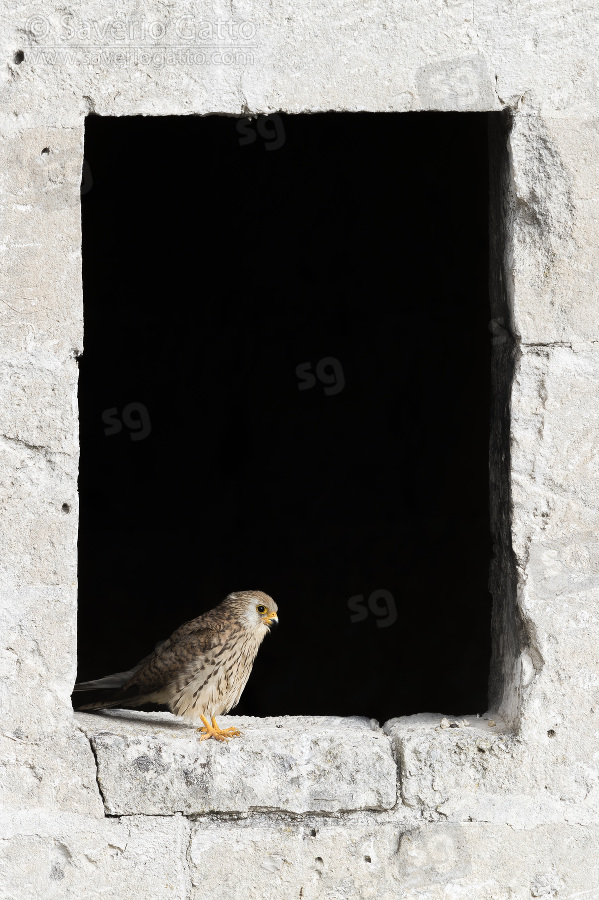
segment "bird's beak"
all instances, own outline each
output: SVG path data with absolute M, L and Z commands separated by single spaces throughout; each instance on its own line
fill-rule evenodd
M 276 613 L 271 613 L 263 619 L 265 623 L 271 630 L 277 627 L 279 623 L 278 617 Z

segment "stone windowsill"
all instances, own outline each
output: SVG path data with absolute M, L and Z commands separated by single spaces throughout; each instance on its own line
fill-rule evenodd
M 297 815 L 305 814 L 324 815 L 362 811 L 384 812 L 401 807 L 409 817 L 468 819 L 489 816 L 489 800 L 507 789 L 518 792 L 519 740 L 507 732 L 498 717 L 467 717 L 469 726 L 444 728 L 440 714 L 423 714 L 393 719 L 380 728 L 374 720 L 358 717 L 298 717 L 258 718 L 235 716 L 219 717 L 220 727 L 237 726 L 244 734 L 225 743 L 201 739 L 195 727 L 169 714 L 113 710 L 96 713 L 75 713 L 76 722 L 90 741 L 97 763 L 97 779 L 107 815 L 200 815 L 210 813 L 241 814 L 276 811 Z M 505 795 L 503 803 L 514 804 Z
M 77 723 L 90 740 L 97 762 L 97 776 L 107 815 L 167 815 L 177 813 L 192 815 L 212 812 L 235 813 L 274 810 L 295 814 L 329 814 L 359 810 L 390 810 L 397 802 L 397 771 L 390 738 L 365 718 L 315 717 L 250 718 L 237 716 L 219 717 L 220 727 L 237 726 L 244 734 L 225 743 L 212 740 L 201 741 L 195 728 L 168 713 L 147 713 L 111 709 L 98 714 L 75 713 Z

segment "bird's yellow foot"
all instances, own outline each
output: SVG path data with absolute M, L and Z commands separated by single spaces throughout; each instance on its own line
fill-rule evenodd
M 212 737 L 220 741 L 226 741 L 231 737 L 236 737 L 242 734 L 237 728 L 233 727 L 221 730 L 216 721 L 215 716 L 210 717 L 212 720 L 210 725 L 205 715 L 201 715 L 200 717 L 205 727 L 196 730 L 202 733 L 201 741 L 208 739 Z

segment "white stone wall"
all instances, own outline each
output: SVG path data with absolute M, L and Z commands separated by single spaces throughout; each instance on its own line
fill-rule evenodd
M 1 898 L 277 898 L 460 898 L 599 897 L 599 532 L 597 514 L 599 495 L 599 342 L 597 309 L 599 194 L 598 7 L 588 0 L 285 0 L 147 3 L 142 8 L 155 36 L 129 37 L 111 60 L 106 45 L 118 43 L 136 15 L 133 3 L 3 4 L 2 26 L 0 345 L 0 599 Z M 495 343 L 491 489 L 496 556 L 492 577 L 495 605 L 490 714 L 466 728 L 439 728 L 441 714 L 395 719 L 380 730 L 364 720 L 269 720 L 246 722 L 247 737 L 224 747 L 199 743 L 168 716 L 73 715 L 69 698 L 76 670 L 77 358 L 82 349 L 81 237 L 79 197 L 85 114 L 120 115 L 291 113 L 327 110 L 504 110 L 491 127 L 492 162 L 491 275 Z M 244 62 L 197 64 L 160 50 L 172 42 L 186 47 L 200 23 L 245 22 Z

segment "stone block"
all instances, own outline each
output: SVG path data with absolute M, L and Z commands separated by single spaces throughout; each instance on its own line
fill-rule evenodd
M 316 821 L 300 823 L 271 822 L 194 823 L 190 851 L 191 900 L 256 900 L 296 898 L 311 900 L 444 900 L 449 896 L 466 900 L 528 900 L 535 897 L 593 897 L 597 883 L 595 846 L 599 835 L 598 827 L 539 826 L 523 832 L 506 825 L 437 823 L 405 831 L 389 823 L 355 820 L 339 823 Z
M 46 900 L 82 900 L 99 897 L 109 900 L 188 900 L 188 879 L 185 862 L 190 825 L 180 816 L 151 818 L 133 816 L 120 819 L 90 820 L 83 816 L 68 814 L 57 815 L 31 811 L 26 813 L 0 816 L 0 895 L 11 900 L 32 900 L 37 897 Z
M 97 759 L 98 779 L 107 812 L 113 815 L 227 812 L 244 813 L 261 808 L 297 813 L 336 813 L 344 810 L 389 809 L 396 803 L 396 768 L 388 736 L 373 730 L 368 719 L 332 717 L 290 717 L 258 719 L 234 716 L 218 718 L 222 728 L 233 724 L 242 730 L 243 735 L 224 744 L 213 739 L 201 741 L 196 729 L 167 713 L 141 713 L 130 711 L 109 711 L 99 715 L 76 713 L 76 720 L 90 739 Z
M 502 261 L 504 282 L 509 296 L 509 327 L 524 344 L 543 344 L 598 341 L 599 327 L 595 308 L 594 289 L 599 274 L 596 252 L 599 215 L 599 200 L 594 189 L 595 160 L 599 155 L 599 134 L 595 119 L 582 123 L 560 118 L 542 118 L 528 111 L 514 117 L 507 141 L 509 156 L 509 176 L 503 185 L 504 195 L 493 202 L 506 202 L 504 227 L 508 233 L 506 252 Z
M 0 679 L 0 713 L 4 732 L 18 732 L 29 741 L 38 739 L 40 735 L 47 735 L 56 727 L 72 727 L 72 710 L 70 698 L 76 670 L 76 661 L 70 652 L 76 637 L 76 624 L 73 620 L 73 611 L 76 607 L 76 583 L 63 585 L 30 586 L 26 584 L 3 589 L 0 576 L 0 671 L 6 676 Z M 23 557 L 22 563 L 25 571 L 34 563 L 35 553 Z M 6 542 L 10 543 L 14 535 L 8 535 Z M 57 510 L 57 516 L 64 514 Z
M 253 817 L 248 821 L 229 823 L 199 822 L 193 823 L 189 857 L 192 889 L 190 900 L 273 900 L 315 900 L 327 898 L 331 900 L 395 900 L 402 894 L 396 863 L 401 831 L 397 825 L 360 819 L 334 823 L 317 818 L 306 822 L 266 821 Z
M 96 779 L 96 765 L 90 744 L 81 730 L 71 724 L 58 727 L 53 722 L 42 732 L 27 731 L 27 720 L 23 720 L 11 730 L 5 720 L 0 733 L 0 810 L 18 810 L 29 809 L 62 811 L 103 819 L 105 812 Z
M 596 719 L 599 709 L 599 687 L 596 632 L 599 621 L 599 548 L 596 541 L 599 528 L 599 466 L 596 448 L 597 393 L 599 389 L 599 353 L 594 346 L 579 346 L 574 350 L 560 346 L 524 348 L 517 364 L 512 397 L 511 447 L 512 543 L 518 583 L 518 602 L 522 624 L 523 647 L 514 677 L 524 736 L 545 735 L 550 728 L 568 735 L 578 758 L 590 760 L 596 743 Z
M 8 131 L 4 128 L 0 141 L 0 208 L 3 224 L 3 238 L 0 247 L 0 324 L 2 328 L 0 359 L 6 358 L 10 368 L 3 376 L 3 384 L 11 375 L 16 400 L 28 401 L 28 392 L 41 392 L 34 404 L 45 425 L 48 402 L 51 410 L 59 410 L 62 404 L 76 415 L 71 398 L 78 376 L 72 356 L 81 352 L 83 339 L 80 190 L 83 155 L 83 127 L 79 122 L 69 127 L 51 127 L 47 117 L 44 124 L 26 128 L 23 121 Z M 63 440 L 77 441 L 75 426 L 71 420 Z M 51 386 L 57 377 L 70 381 L 74 388 L 67 384 L 51 393 Z M 40 429 L 33 417 L 21 424 L 27 429 Z M 52 439 L 50 426 L 40 442 L 46 445 Z M 58 367 L 66 362 L 72 364 L 63 375 Z M 13 420 L 9 419 L 11 435 L 16 436 Z M 14 419 L 19 424 L 19 412 L 17 408 Z
M 466 717 L 469 727 L 442 728 L 442 715 L 420 714 L 391 720 L 383 728 L 393 740 L 400 773 L 401 802 L 427 821 L 489 822 L 523 828 L 549 823 L 599 824 L 599 772 L 580 755 L 576 737 L 563 728 L 549 729 L 533 743 L 505 729 L 499 716 Z
M 424 897 L 428 900 L 455 897 L 465 900 L 529 900 L 533 898 L 590 898 L 596 896 L 598 886 L 595 845 L 599 834 L 597 826 L 591 828 L 561 825 L 542 825 L 525 830 L 483 823 L 467 823 L 460 825 L 442 824 L 413 830 L 402 835 L 394 868 L 401 887 L 395 896 L 400 900 L 413 900 Z

